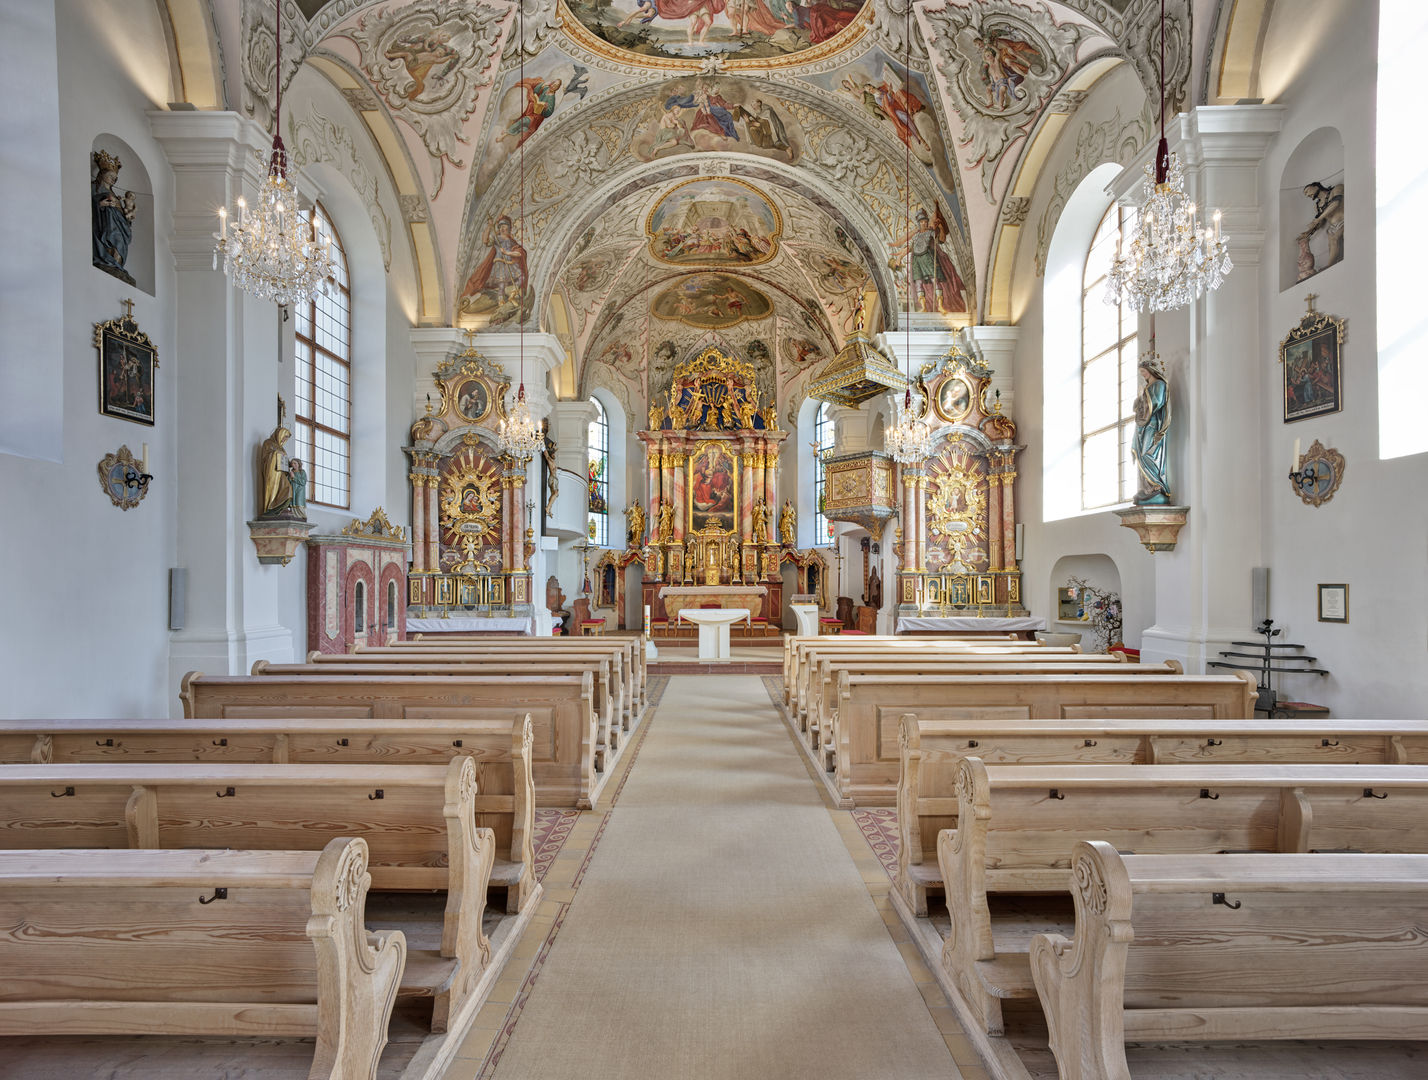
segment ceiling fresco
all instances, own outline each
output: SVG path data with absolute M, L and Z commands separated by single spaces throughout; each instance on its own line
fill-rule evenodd
M 873 328 L 894 328 L 906 306 L 910 252 L 932 251 L 935 280 L 912 288 L 913 309 L 961 322 L 1004 319 L 996 291 L 1004 251 L 1025 219 L 1028 184 L 1049 148 L 1031 149 L 1044 129 L 1055 133 L 1109 70 L 1128 71 L 1149 91 L 1157 83 L 1159 0 L 468 0 L 283 0 L 283 71 L 277 73 L 273 10 L 269 0 L 241 0 L 239 71 L 242 109 L 267 124 L 275 78 L 300 91 L 303 78 L 326 79 L 361 121 L 295 99 L 282 133 L 306 160 L 335 162 L 362 192 L 387 260 L 394 245 L 409 245 L 423 324 L 511 329 L 520 323 L 559 334 L 582 389 L 604 384 L 635 414 L 667 368 L 712 339 L 751 363 L 782 410 L 795 404 L 813 369 L 839 349 L 862 296 Z M 1171 0 L 1167 59 L 1172 109 L 1185 99 L 1190 63 L 1191 15 L 1209 0 Z M 373 192 L 390 183 L 401 220 L 390 218 Z M 1076 178 L 1056 175 L 1056 192 Z M 1084 138 L 1077 122 L 1065 138 Z

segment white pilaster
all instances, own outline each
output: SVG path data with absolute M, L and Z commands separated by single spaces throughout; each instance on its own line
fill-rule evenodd
M 993 373 L 989 381 L 987 406 L 991 407 L 994 401 L 1001 401 L 1003 415 L 1014 416 L 1014 360 L 1020 330 L 1018 326 L 975 325 L 966 327 L 961 331 L 960 340 L 963 350 Z M 1000 398 L 994 397 L 1000 390 Z
M 552 433 L 557 445 L 556 462 L 561 471 L 558 496 L 544 526 L 545 534 L 568 539 L 577 539 L 586 535 L 586 485 L 583 478 L 588 476 L 589 444 L 589 425 L 597 418 L 597 407 L 589 400 L 557 401 L 553 406 L 551 421 Z M 611 546 L 617 546 L 617 539 L 623 536 L 622 517 L 623 508 L 612 505 L 610 509 Z
M 1260 165 L 1283 120 L 1280 106 L 1210 106 L 1177 117 L 1168 132 L 1170 147 L 1185 167 L 1187 192 L 1205 218 L 1218 207 L 1235 268 L 1223 286 L 1185 309 L 1156 317 L 1156 348 L 1165 362 L 1172 399 L 1170 478 L 1174 500 L 1192 509 L 1175 551 L 1155 554 L 1155 623 L 1143 634 L 1143 655 L 1147 660 L 1176 659 L 1190 672 L 1204 672 L 1206 662 L 1251 629 L 1250 568 L 1263 563 L 1261 462 L 1247 433 L 1257 431 L 1261 415 L 1259 265 L 1264 242 Z M 1154 152 L 1154 144 L 1112 184 L 1112 191 L 1123 203 L 1138 203 L 1142 166 Z M 1150 321 L 1142 316 L 1142 341 L 1150 341 Z
M 232 207 L 239 194 L 254 199 L 265 171 L 262 158 L 270 139 L 256 123 L 233 112 L 162 112 L 150 113 L 151 130 L 164 149 L 175 176 L 173 244 L 177 293 L 178 496 L 177 559 L 189 572 L 187 628 L 173 634 L 170 652 L 170 684 L 191 668 L 217 674 L 246 673 L 255 659 L 292 660 L 294 628 L 281 625 L 280 600 L 284 589 L 302 589 L 301 568 L 259 565 L 245 523 L 256 515 L 254 449 L 275 427 L 277 393 L 291 399 L 291 362 L 280 368 L 279 308 L 234 289 L 212 259 L 218 207 Z

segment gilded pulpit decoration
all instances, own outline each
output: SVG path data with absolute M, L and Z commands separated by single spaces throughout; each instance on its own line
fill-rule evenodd
M 889 390 L 904 391 L 908 381 L 891 359 L 878 349 L 866 332 L 864 302 L 860 292 L 854 317 L 854 326 L 843 347 L 827 364 L 810 385 L 808 393 L 810 397 L 854 408 Z

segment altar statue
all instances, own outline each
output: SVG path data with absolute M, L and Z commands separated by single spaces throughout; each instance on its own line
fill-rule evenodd
M 643 508 L 637 500 L 629 506 L 625 512 L 627 519 L 627 545 L 631 548 L 637 548 L 643 545 L 646 526 L 646 516 Z
M 782 544 L 791 548 L 796 546 L 797 524 L 797 512 L 791 500 L 786 499 L 783 505 L 779 523 L 779 533 Z
M 672 501 L 667 499 L 661 499 L 658 515 L 657 541 L 663 545 L 673 541 L 673 522 L 674 510 Z
M 685 580 L 694 581 L 695 556 L 694 548 L 691 546 L 686 549 L 684 564 L 685 562 Z
M 761 498 L 754 505 L 752 511 L 752 537 L 755 543 L 763 543 L 767 538 L 768 529 L 767 508 L 765 500 Z
M 1166 438 L 1171 419 L 1167 385 L 1158 357 L 1150 353 L 1139 361 L 1138 368 L 1142 381 L 1135 405 L 1136 429 L 1132 447 L 1140 477 L 1139 490 L 1133 501 L 1137 505 L 1166 505 L 1172 503 L 1166 472 L 1167 443 Z

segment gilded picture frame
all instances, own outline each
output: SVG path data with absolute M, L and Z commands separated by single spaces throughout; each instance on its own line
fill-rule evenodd
M 156 349 L 149 337 L 139 329 L 131 314 L 127 313 L 123 317 L 94 325 L 94 344 L 99 354 L 99 410 L 101 414 L 153 427 L 156 419 L 156 372 L 159 366 Z
M 961 373 L 944 378 L 939 384 L 933 397 L 934 412 L 944 421 L 954 423 L 964 420 L 971 412 L 976 402 L 976 389 L 968 378 Z
M 976 579 L 976 602 L 979 606 L 992 604 L 994 600 L 993 576 L 989 575 L 978 575 Z
M 687 533 L 703 535 L 735 535 L 738 527 L 740 461 L 738 455 L 720 441 L 705 441 L 689 458 L 687 464 Z
M 1342 411 L 1342 350 L 1348 320 L 1316 311 L 1312 305 L 1315 298 L 1312 293 L 1307 299 L 1309 311 L 1280 343 L 1279 358 L 1282 371 L 1283 421 L 1287 423 Z
M 454 410 L 461 419 L 471 423 L 479 423 L 487 419 L 492 411 L 494 397 L 493 388 L 487 380 L 478 376 L 470 376 L 460 380 L 452 387 L 451 396 Z

